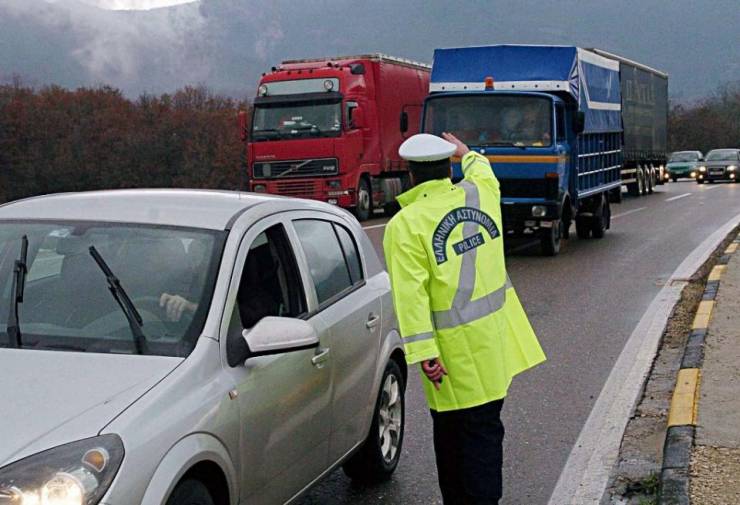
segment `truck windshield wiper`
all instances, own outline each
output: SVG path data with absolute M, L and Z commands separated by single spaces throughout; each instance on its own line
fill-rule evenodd
M 484 147 L 492 146 L 500 146 L 515 147 L 524 148 L 527 146 L 526 145 L 520 142 L 502 141 L 494 141 L 496 142 L 491 142 L 483 144 Z
M 279 174 L 275 176 L 276 178 L 283 177 L 299 169 L 314 160 L 305 160 L 305 161 L 299 164 L 290 167 Z
M 11 293 L 12 301 L 7 322 L 7 331 L 10 347 L 15 348 L 22 348 L 22 338 L 18 316 L 19 304 L 23 302 L 26 275 L 28 270 L 27 265 L 28 246 L 29 242 L 25 234 L 22 238 L 20 256 L 15 262 L 13 274 L 13 283 Z
M 116 301 L 121 308 L 129 324 L 134 340 L 136 351 L 139 354 L 145 354 L 147 341 L 142 329 L 143 324 L 143 320 L 140 314 L 134 305 L 131 299 L 122 286 L 119 279 L 116 277 L 108 265 L 94 246 L 89 246 L 89 252 L 106 277 L 110 291 Z

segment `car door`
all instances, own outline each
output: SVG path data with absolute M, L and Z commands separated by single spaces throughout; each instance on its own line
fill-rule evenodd
M 378 358 L 382 323 L 380 292 L 368 285 L 358 242 L 347 225 L 338 217 L 305 213 L 291 216 L 292 223 L 313 283 L 319 311 L 329 328 L 328 348 L 331 356 L 333 384 L 332 403 L 332 430 L 329 454 L 330 462 L 336 461 L 364 439 L 370 421 L 377 392 L 372 390 Z
M 235 385 L 232 396 L 236 396 L 239 406 L 241 502 L 252 504 L 284 503 L 326 470 L 330 437 L 331 417 L 330 400 L 332 363 L 325 359 L 324 349 L 328 338 L 323 316 L 314 310 L 314 300 L 307 296 L 307 279 L 296 261 L 294 248 L 286 232 L 286 224 L 277 216 L 260 221 L 245 234 L 239 251 L 227 301 L 225 315 L 228 319 L 226 341 L 227 366 Z M 228 364 L 230 350 L 244 344 L 242 333 L 267 315 L 302 318 L 312 324 L 320 338 L 320 348 L 249 358 L 245 362 Z

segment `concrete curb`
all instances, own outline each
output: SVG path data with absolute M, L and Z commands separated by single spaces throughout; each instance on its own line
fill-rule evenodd
M 721 278 L 731 255 L 736 252 L 740 244 L 739 234 L 726 249 L 709 275 L 701 301 L 692 325 L 692 329 L 684 352 L 670 408 L 664 447 L 658 501 L 659 505 L 690 505 L 689 486 L 689 479 L 691 455 L 696 429 L 697 413 L 701 373 L 704 355 L 704 344 Z

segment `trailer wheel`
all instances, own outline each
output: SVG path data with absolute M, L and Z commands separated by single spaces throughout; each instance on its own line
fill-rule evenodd
M 559 253 L 561 245 L 561 241 L 563 234 L 563 219 L 553 223 L 553 226 L 549 229 L 544 229 L 540 239 L 541 251 L 544 256 L 555 256 Z
M 594 211 L 594 215 L 591 219 L 591 233 L 593 238 L 600 239 L 604 237 L 606 230 L 610 225 L 610 211 L 608 199 L 602 198 L 601 202 Z
M 646 183 L 647 194 L 653 194 L 655 185 L 655 172 L 653 168 L 651 167 L 647 172 L 647 185 Z
M 357 204 L 354 210 L 355 215 L 359 221 L 366 221 L 371 215 L 373 210 L 371 189 L 370 184 L 367 178 L 363 176 L 360 180 L 357 191 Z

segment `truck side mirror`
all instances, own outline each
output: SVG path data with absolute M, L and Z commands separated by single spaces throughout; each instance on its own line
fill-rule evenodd
M 582 111 L 577 111 L 573 119 L 573 129 L 576 134 L 580 134 L 584 131 L 585 127 L 585 113 Z
M 352 114 L 352 120 L 351 124 L 352 128 L 358 129 L 366 127 L 365 117 L 364 112 L 362 108 L 358 106 L 353 109 Z
M 238 125 L 240 138 L 244 143 L 247 139 L 247 111 L 238 111 Z
M 400 131 L 401 133 L 405 133 L 408 131 L 409 123 L 408 113 L 406 111 L 402 111 L 400 115 Z

